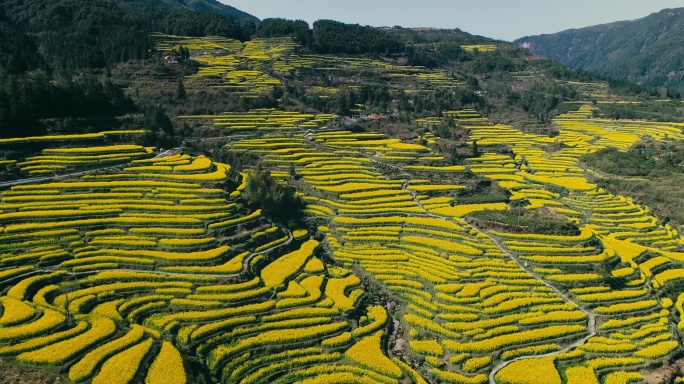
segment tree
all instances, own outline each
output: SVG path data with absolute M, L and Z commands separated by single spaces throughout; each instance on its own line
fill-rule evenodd
M 246 36 L 251 36 L 255 34 L 257 27 L 256 23 L 254 21 L 245 19 L 247 20 L 242 21 L 240 25 L 244 32 Z
M 349 107 L 348 103 L 348 99 L 345 93 L 344 92 L 340 92 L 337 96 L 337 110 L 339 115 L 348 115 L 351 113 L 348 107 Z
M 322 53 L 374 54 L 402 53 L 405 49 L 405 44 L 398 39 L 387 32 L 376 28 L 354 24 L 347 24 L 330 20 L 318 20 L 313 25 L 313 35 L 316 49 Z
M 186 97 L 186 92 L 182 78 L 179 78 L 178 80 L 176 92 L 176 98 L 179 100 L 184 100 Z
M 256 28 L 255 36 L 263 38 L 278 37 L 289 36 L 295 39 L 296 42 L 304 47 L 310 47 L 312 43 L 312 33 L 307 22 L 300 20 L 296 20 L 296 21 L 278 18 L 269 18 L 263 20 Z
M 477 140 L 473 140 L 472 143 L 472 157 L 475 158 L 479 157 L 480 156 Z
M 255 170 L 249 174 L 243 195 L 249 202 L 253 208 L 261 208 L 263 212 L 275 221 L 286 225 L 291 221 L 299 221 L 303 216 L 303 210 L 306 205 L 303 200 L 297 196 L 295 188 L 274 180 L 269 170 L 263 169 L 262 165 L 258 164 Z
M 145 112 L 144 121 L 147 129 L 160 129 L 168 135 L 173 136 L 174 134 L 174 130 L 173 125 L 170 119 L 164 112 L 161 107 L 155 106 L 148 108 Z
M 189 59 L 190 57 L 190 52 L 188 48 L 184 46 L 180 46 L 178 51 L 177 53 L 179 61 L 185 61 Z M 172 51 L 175 52 L 175 51 L 176 50 Z

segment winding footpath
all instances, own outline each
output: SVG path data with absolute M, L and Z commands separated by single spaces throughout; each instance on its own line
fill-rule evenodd
M 531 271 L 516 258 L 515 256 L 502 246 L 498 240 L 485 231 L 471 224 L 468 224 L 473 228 L 487 237 L 502 253 L 506 255 L 518 265 L 523 270 L 560 296 L 566 301 L 573 304 L 587 316 L 589 333 L 588 335 L 572 344 L 558 351 L 537 355 L 533 355 L 521 356 L 511 360 L 502 362 L 493 368 L 489 375 L 489 384 L 496 384 L 496 374 L 510 364 L 516 361 L 548 357 L 569 352 L 583 344 L 589 339 L 597 335 L 596 324 L 596 318 L 594 314 L 584 309 L 575 302 L 567 295 L 554 286 Z M 411 178 L 402 186 L 402 189 L 408 191 L 411 195 L 415 204 L 423 210 L 425 214 L 431 217 L 452 221 L 450 217 L 439 215 L 429 212 L 420 202 L 417 198 L 417 194 L 413 191 L 407 190 L 410 184 Z
M 490 373 L 488 378 L 489 384 L 496 384 L 496 374 L 513 362 L 522 360 L 548 357 L 569 352 L 583 344 L 589 339 L 597 335 L 596 324 L 596 318 L 594 314 L 584 309 L 575 302 L 567 295 L 554 286 L 531 271 L 522 263 L 515 256 L 502 246 L 498 240 L 485 231 L 471 224 L 468 224 L 473 228 L 487 237 L 502 253 L 506 255 L 518 265 L 521 269 L 553 291 L 567 302 L 573 304 L 587 316 L 589 334 L 583 338 L 558 351 L 537 355 L 529 355 L 521 356 L 511 360 L 502 362 L 493 368 Z M 410 193 L 415 204 L 429 217 L 441 219 L 447 221 L 453 221 L 452 217 L 435 214 L 427 210 L 420 202 L 417 197 L 417 193 L 408 189 L 412 179 L 411 175 L 407 175 L 408 179 L 403 185 L 402 189 Z M 393 169 L 403 171 L 403 168 L 397 166 L 392 164 L 388 164 L 379 160 L 369 156 L 368 158 L 374 163 L 383 165 Z
M 290 244 L 294 239 L 292 232 L 284 228 L 282 229 L 287 232 L 288 238 L 285 242 L 275 245 L 265 250 L 258 252 L 254 252 L 247 256 L 243 261 L 242 271 L 234 276 L 236 276 L 248 272 L 250 263 L 254 257 L 268 253 L 276 249 Z M 231 277 L 231 275 L 223 275 L 223 277 Z
M 501 370 L 510 364 L 516 361 L 528 359 L 548 357 L 569 352 L 583 344 L 589 339 L 597 334 L 596 327 L 596 319 L 594 314 L 584 309 L 576 303 L 569 297 L 551 284 L 544 280 L 534 273 L 530 271 L 512 254 L 508 251 L 492 236 L 488 233 L 478 228 L 471 224 L 471 226 L 489 238 L 496 247 L 511 259 L 523 270 L 541 282 L 560 296 L 567 302 L 574 304 L 581 311 L 587 315 L 588 321 L 588 328 L 590 332 L 587 336 L 566 347 L 561 350 L 540 355 L 522 356 L 508 361 L 502 362 L 491 370 L 489 377 L 489 384 L 496 384 L 495 375 Z
M 36 178 L 28 178 L 16 180 L 5 182 L 0 182 L 0 189 L 14 186 L 19 185 L 46 182 L 66 178 L 81 176 L 91 173 L 95 172 L 108 170 L 113 169 L 120 168 L 125 165 L 120 164 L 111 166 L 82 171 L 60 175 L 49 176 Z

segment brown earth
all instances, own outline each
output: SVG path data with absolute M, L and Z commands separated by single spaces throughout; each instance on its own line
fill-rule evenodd
M 681 372 L 684 372 L 684 358 L 671 363 L 665 362 L 661 367 L 652 369 L 645 369 L 640 372 L 645 382 L 649 384 L 664 384 L 673 379 L 681 375 Z
M 7 361 L 0 360 L 0 384 L 59 384 L 68 382 L 61 378 L 56 372 L 45 369 L 37 369 L 24 367 L 6 362 Z

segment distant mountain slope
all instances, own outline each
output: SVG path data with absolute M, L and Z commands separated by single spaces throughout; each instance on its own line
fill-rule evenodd
M 252 15 L 215 0 L 120 0 L 123 2 L 132 2 L 156 5 L 165 5 L 173 7 L 179 7 L 197 11 L 215 13 L 232 19 L 239 23 L 246 20 L 248 21 L 259 22 L 258 18 Z
M 524 37 L 515 41 L 519 45 L 529 48 L 532 52 L 569 66 L 650 86 L 684 89 L 684 8 L 662 10 L 639 20 L 618 22 L 579 29 L 574 29 L 552 34 Z
M 243 40 L 249 39 L 255 26 L 241 23 L 251 16 L 212 0 L 33 0 L 29 2 L 22 0 L 1 0 L 0 5 L 0 64 L 14 72 L 43 66 L 30 52 L 38 53 L 51 66 L 71 71 L 86 68 L 101 68 L 119 62 L 148 57 L 152 45 L 148 38 L 150 33 L 159 32 L 178 35 L 197 36 L 216 35 Z M 232 13 L 234 17 L 249 17 L 241 21 L 219 13 Z M 213 7 L 214 11 L 206 12 L 191 8 Z

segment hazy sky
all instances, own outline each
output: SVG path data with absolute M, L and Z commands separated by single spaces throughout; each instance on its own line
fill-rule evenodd
M 311 24 L 318 19 L 332 19 L 345 22 L 376 26 L 386 26 L 458 28 L 470 33 L 505 40 L 513 40 L 522 36 L 557 32 L 565 29 L 576 28 L 622 20 L 638 19 L 665 8 L 684 7 L 684 0 L 509 0 L 334 0 L 218 0 L 261 18 L 280 17 L 305 20 Z

